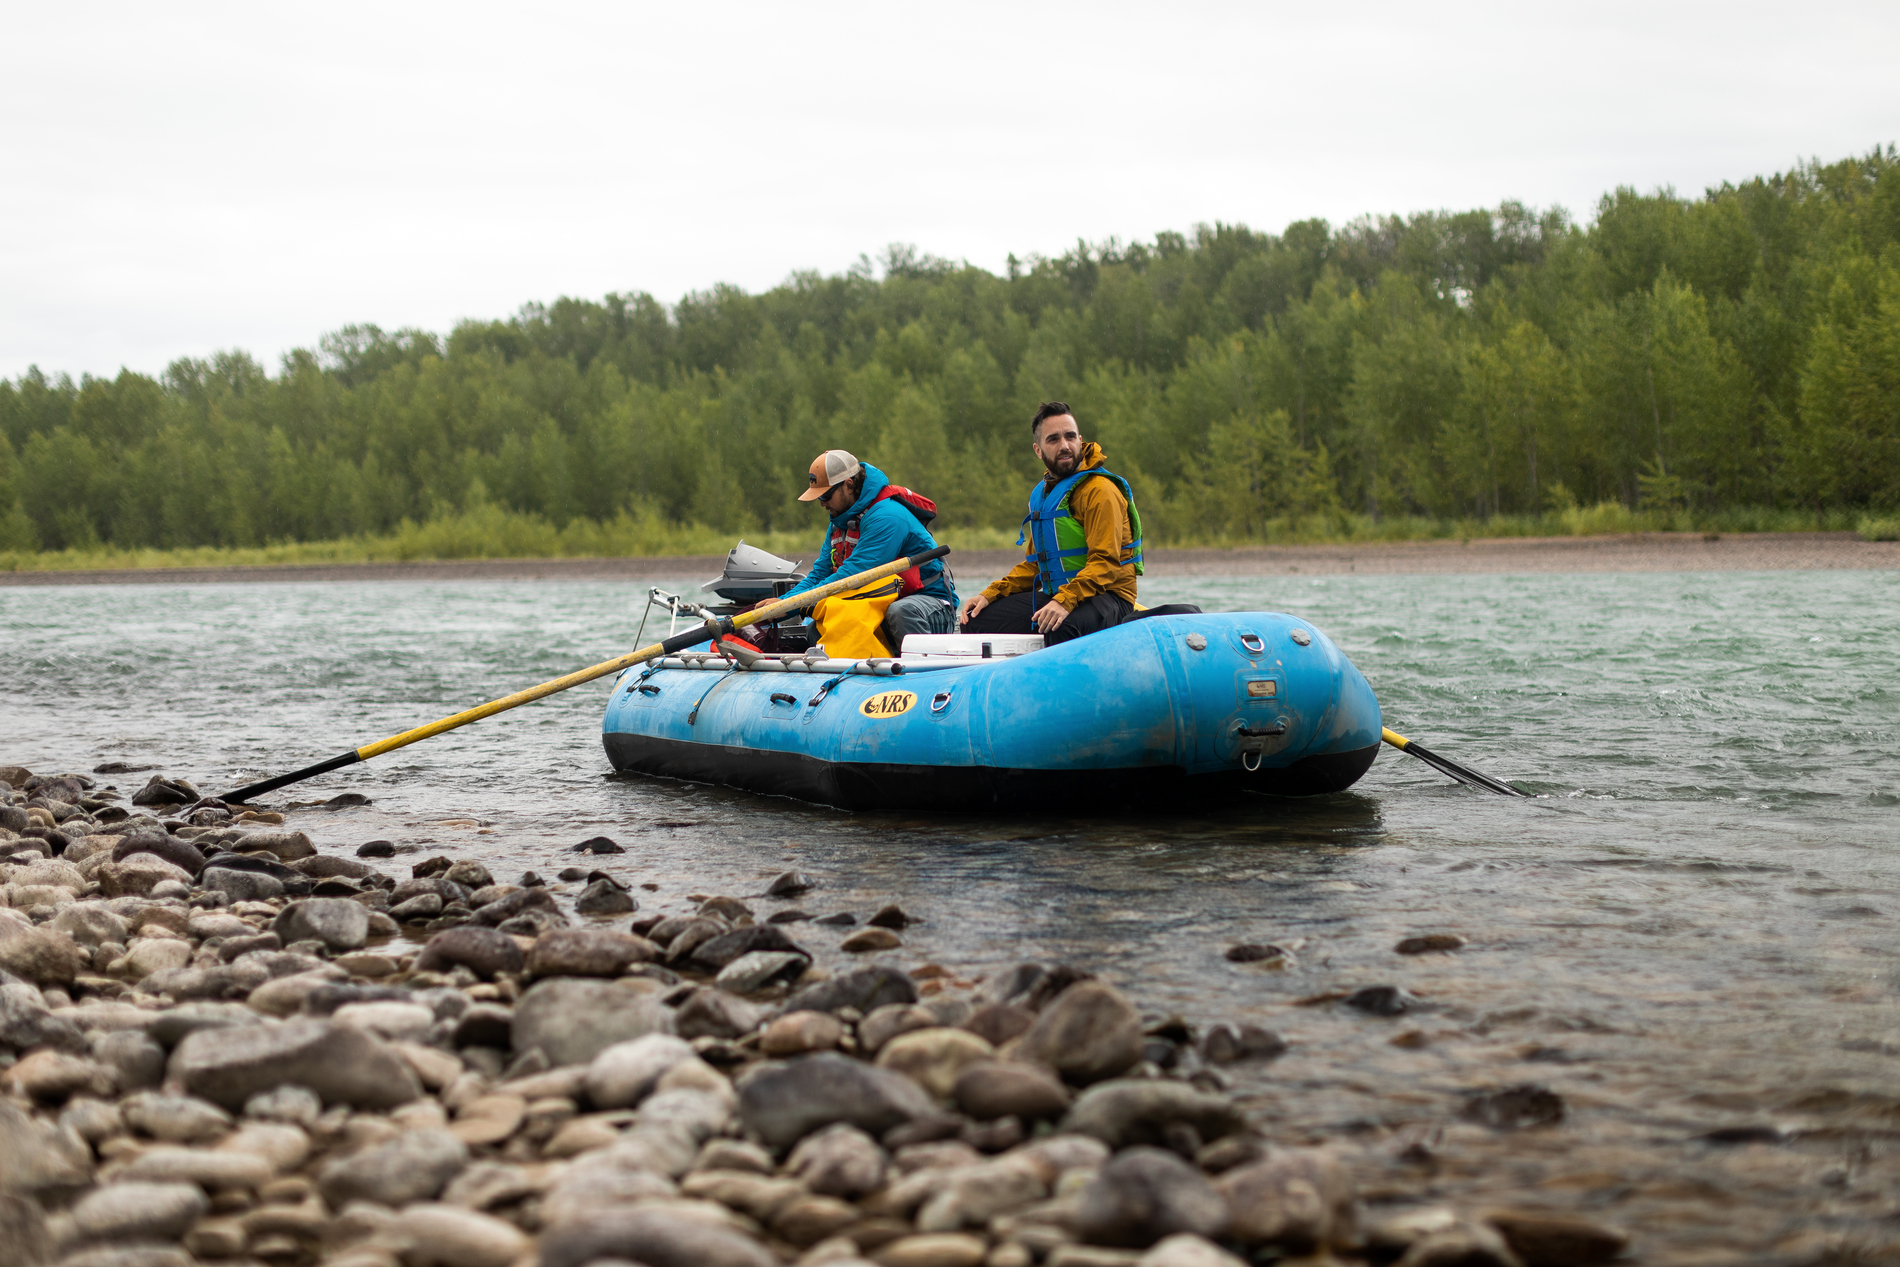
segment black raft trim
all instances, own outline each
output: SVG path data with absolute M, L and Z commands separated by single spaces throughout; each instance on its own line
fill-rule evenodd
M 1352 751 L 1306 757 L 1286 767 L 1190 776 L 1178 765 L 1077 771 L 829 762 L 805 754 L 691 742 L 620 733 L 602 735 L 608 759 L 616 770 L 722 785 L 858 810 L 943 811 L 982 812 L 1003 809 L 1030 809 L 1077 803 L 1073 797 L 1101 807 L 1177 804 L 1182 796 L 1249 791 L 1288 796 L 1316 795 L 1345 790 L 1363 775 L 1378 754 L 1379 744 Z

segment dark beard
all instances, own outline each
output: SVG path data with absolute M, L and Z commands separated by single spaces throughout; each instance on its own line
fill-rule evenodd
M 1080 465 L 1080 455 L 1078 455 L 1066 471 L 1059 469 L 1058 464 L 1045 459 L 1044 463 L 1048 478 L 1052 480 L 1059 480 L 1074 472 Z

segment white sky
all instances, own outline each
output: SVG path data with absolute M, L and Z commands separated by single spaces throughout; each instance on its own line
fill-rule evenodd
M 1506 198 L 1566 207 L 1582 220 L 1611 186 L 1702 188 L 1900 141 L 1900 6 L 1890 3 L 1304 4 L 809 4 L 35 3 L 0 3 L 0 378 L 36 363 L 49 372 L 160 371 L 171 359 L 239 346 L 267 362 L 349 321 L 446 330 L 460 317 L 503 317 L 526 301 L 646 289 L 666 302 L 724 280 L 758 291 L 803 268 L 835 273 L 893 241 L 998 270 L 1008 253 L 1059 253 L 1080 237 L 1133 239 L 1216 219 L 1277 231 L 1295 219 L 1492 205 Z

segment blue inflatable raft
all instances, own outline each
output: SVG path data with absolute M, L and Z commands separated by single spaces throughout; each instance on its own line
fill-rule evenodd
M 1009 659 L 841 661 L 797 656 L 765 656 L 743 667 L 712 652 L 677 655 L 623 672 L 611 693 L 602 727 L 606 752 L 615 769 L 732 786 L 853 809 L 956 810 L 1125 805 L 1242 789 L 1290 796 L 1329 793 L 1349 787 L 1370 767 L 1381 744 L 1381 708 L 1364 677 L 1325 635 L 1304 621 L 1275 613 L 1161 615 Z

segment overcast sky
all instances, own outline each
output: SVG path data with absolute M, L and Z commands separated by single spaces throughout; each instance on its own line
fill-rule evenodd
M 49 372 L 161 371 L 171 359 L 243 347 L 274 367 L 281 353 L 351 321 L 446 330 L 459 318 L 505 316 L 525 301 L 645 289 L 666 302 L 721 281 L 762 290 L 803 269 L 837 272 L 894 241 L 998 270 L 1008 254 L 1059 253 L 1080 239 L 1138 239 L 1216 219 L 1276 231 L 1294 219 L 1493 205 L 1512 198 L 1588 218 L 1599 195 L 1619 184 L 1693 192 L 1816 157 L 1833 160 L 1900 140 L 1900 5 L 1890 3 L 1302 4 L 595 4 L 1 3 L 0 157 L 0 378 L 36 363 Z

